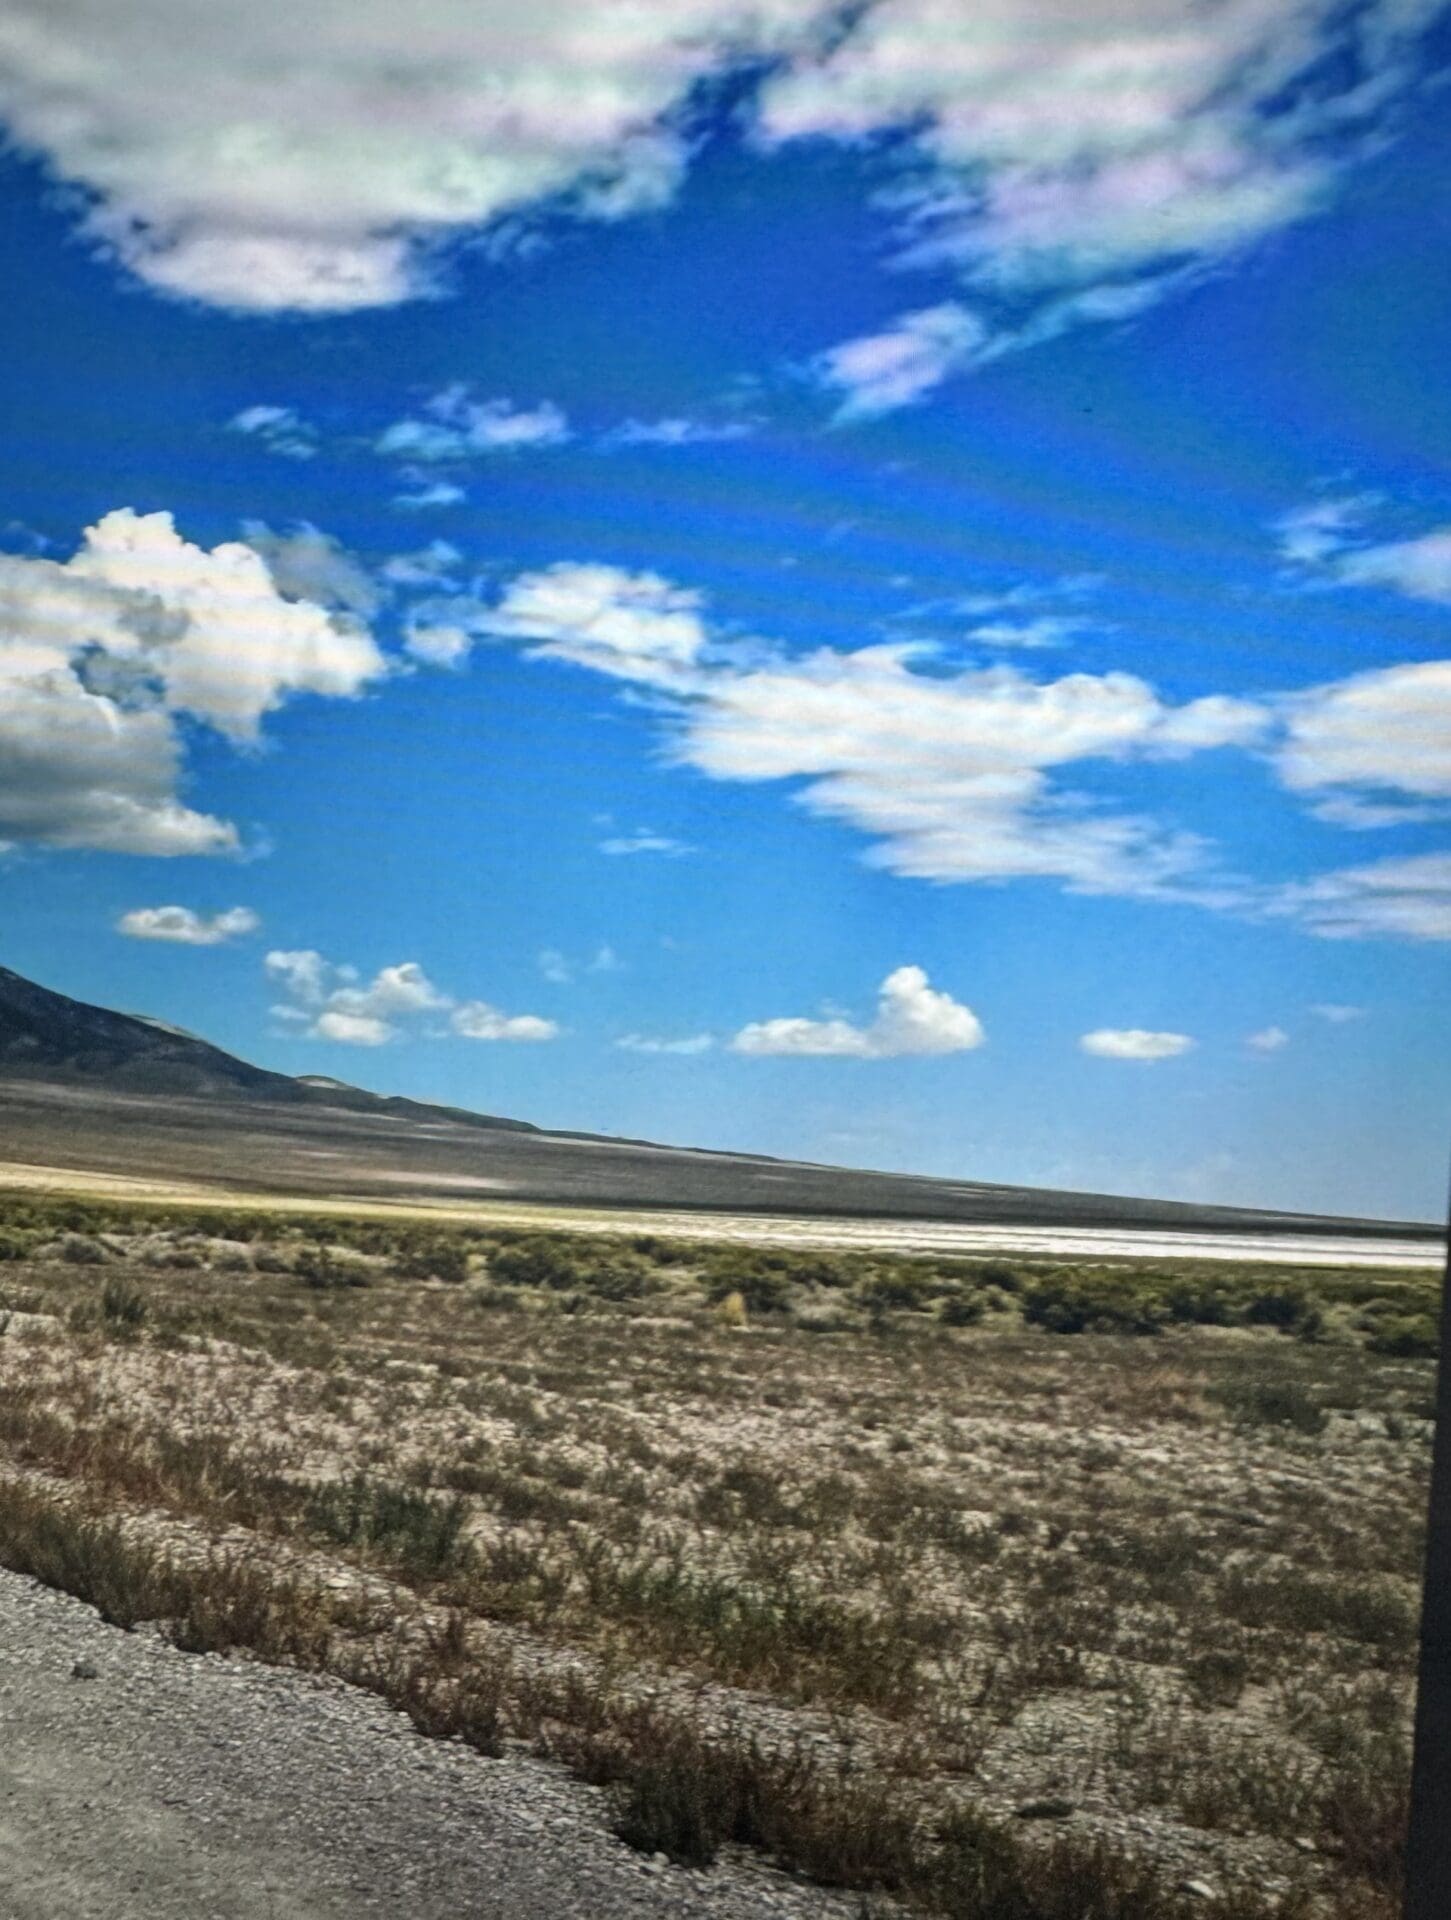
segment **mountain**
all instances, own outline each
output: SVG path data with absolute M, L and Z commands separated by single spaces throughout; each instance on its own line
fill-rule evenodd
M 746 1154 L 664 1146 L 609 1136 L 550 1131 L 522 1122 L 371 1092 L 318 1074 L 294 1077 L 256 1067 L 167 1022 L 80 1003 L 0 967 L 0 1160 L 23 1178 L 25 1170 L 114 1175 L 145 1183 L 203 1182 L 211 1188 L 417 1202 L 524 1201 L 572 1205 L 896 1221 L 905 1236 L 911 1222 L 1021 1228 L 1027 1246 L 1036 1230 L 1092 1229 L 1187 1234 L 1403 1236 L 1434 1243 L 1442 1230 L 1422 1224 L 1343 1219 L 845 1169 Z
M 293 1077 L 253 1066 L 179 1027 L 152 1017 L 128 1014 L 75 1001 L 0 966 L 0 1078 L 32 1080 L 56 1086 L 79 1085 L 120 1093 L 318 1106 L 406 1118 L 443 1119 L 478 1127 L 534 1131 L 528 1124 L 374 1093 L 322 1076 Z

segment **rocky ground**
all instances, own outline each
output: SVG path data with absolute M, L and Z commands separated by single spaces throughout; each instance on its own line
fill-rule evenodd
M 441 1920 L 635 1920 L 691 1915 L 703 1920 L 844 1920 L 856 1907 L 743 1858 L 694 1871 L 640 1855 L 613 1838 L 602 1816 L 602 1795 L 556 1767 L 516 1752 L 495 1760 L 418 1734 L 405 1716 L 343 1682 L 216 1655 L 184 1655 L 158 1634 L 107 1627 L 90 1606 L 0 1570 L 0 1911 L 11 1920 L 358 1920 L 367 1915 Z

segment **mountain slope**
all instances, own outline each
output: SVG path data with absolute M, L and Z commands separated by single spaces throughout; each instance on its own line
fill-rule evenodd
M 80 1085 L 121 1093 L 318 1106 L 351 1111 L 448 1120 L 467 1125 L 535 1131 L 526 1124 L 378 1094 L 322 1077 L 296 1078 L 254 1066 L 177 1027 L 154 1018 L 127 1014 L 77 1001 L 0 967 L 0 1077 L 38 1081 L 57 1086 Z
M 223 1187 L 346 1198 L 384 1197 L 414 1201 L 525 1200 L 589 1207 L 623 1207 L 1009 1226 L 1285 1236 L 1311 1232 L 1383 1237 L 1388 1230 L 1435 1241 L 1440 1229 L 1428 1227 L 874 1172 L 542 1128 L 453 1108 L 376 1094 L 317 1075 L 296 1078 L 253 1066 L 172 1025 L 77 1002 L 0 968 L 0 1161 L 22 1168 L 117 1174 L 146 1180 L 195 1179 Z

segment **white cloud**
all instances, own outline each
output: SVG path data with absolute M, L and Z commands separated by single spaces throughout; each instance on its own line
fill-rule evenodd
M 270 452 L 293 459 L 310 459 L 319 451 L 317 429 L 293 407 L 258 403 L 239 412 L 226 423 L 229 431 L 255 438 Z
M 466 490 L 456 484 L 444 481 L 422 482 L 416 480 L 410 489 L 393 496 L 393 505 L 408 511 L 426 511 L 461 504 L 467 497 Z
M 1377 493 L 1321 499 L 1294 509 L 1282 516 L 1275 524 L 1282 556 L 1292 565 L 1314 567 L 1334 558 L 1355 536 L 1355 532 L 1367 514 L 1381 503 L 1382 496 Z
M 1297 693 L 1256 699 L 1212 693 L 1175 706 L 1139 676 L 1117 671 L 1036 678 L 1014 663 L 962 665 L 946 650 L 919 642 L 794 654 L 765 640 L 712 633 L 701 597 L 654 574 L 563 561 L 505 583 L 495 607 L 470 615 L 470 629 L 524 642 L 532 657 L 566 661 L 646 690 L 665 724 L 667 756 L 714 779 L 743 782 L 794 781 L 794 800 L 814 813 L 846 822 L 869 838 L 867 861 L 903 876 L 938 881 L 1052 880 L 1072 891 L 1184 900 L 1223 910 L 1282 913 L 1282 900 L 1242 881 L 1216 879 L 1208 844 L 1169 823 L 1074 788 L 1067 770 L 1174 761 L 1225 747 L 1263 751 L 1283 785 L 1328 821 L 1358 828 L 1424 818 L 1423 802 L 1451 797 L 1451 661 L 1386 668 Z M 607 854 L 686 851 L 668 836 L 640 827 L 602 840 Z
M 377 1046 L 385 1044 L 394 1037 L 396 1029 L 381 1017 L 329 1007 L 319 1013 L 310 1030 L 313 1037 L 350 1045 Z
M 552 948 L 542 950 L 538 956 L 539 969 L 544 978 L 554 985 L 572 985 L 579 973 L 594 974 L 615 972 L 621 970 L 623 964 L 611 946 L 604 944 L 598 947 L 590 958 L 582 962 L 576 962 L 560 950 Z
M 456 582 L 456 570 L 464 557 L 459 549 L 449 541 L 435 538 L 422 548 L 390 556 L 383 564 L 380 572 L 390 584 L 408 587 L 422 587 L 451 588 Z
M 264 966 L 267 973 L 297 1001 L 306 1006 L 320 1005 L 326 997 L 330 981 L 341 976 L 316 950 L 274 950 L 265 955 Z
M 690 844 L 668 835 L 664 835 L 647 828 L 640 828 L 633 833 L 608 837 L 599 843 L 599 851 L 613 857 L 653 854 L 668 857 L 681 857 L 696 851 Z
M 1284 888 L 1269 912 L 1295 919 L 1314 934 L 1331 939 L 1388 937 L 1421 941 L 1451 941 L 1451 854 L 1427 854 L 1395 858 L 1332 872 Z
M 507 1016 L 484 1001 L 472 1001 L 456 1007 L 451 1016 L 451 1024 L 454 1031 L 463 1037 L 477 1041 L 529 1042 L 544 1042 L 558 1037 L 561 1028 L 554 1021 L 536 1016 Z
M 461 1002 L 438 988 L 416 961 L 382 967 L 367 984 L 359 983 L 356 969 L 331 963 L 315 950 L 275 951 L 266 954 L 264 968 L 288 998 L 272 1011 L 280 1018 L 305 1023 L 310 1037 L 377 1047 L 404 1033 L 424 1030 L 429 1015 L 446 1014 L 451 1032 L 468 1039 L 536 1042 L 555 1038 L 560 1030 L 553 1022 L 530 1015 L 507 1016 L 481 1000 Z
M 1275 758 L 1281 781 L 1294 792 L 1316 794 L 1324 790 L 1389 790 L 1428 799 L 1451 798 L 1451 659 L 1368 671 L 1315 689 L 1287 701 L 1286 736 Z M 1343 824 L 1370 825 L 1362 807 L 1361 817 L 1342 820 Z M 1406 818 L 1403 808 L 1394 810 L 1393 819 Z
M 908 965 L 895 970 L 882 982 L 875 1019 L 864 1028 L 841 1019 L 778 1018 L 746 1025 L 731 1040 L 732 1051 L 752 1055 L 794 1055 L 872 1059 L 940 1055 L 975 1049 L 986 1040 L 982 1025 L 971 1009 L 932 987 L 922 968 Z
M 920 402 L 951 374 L 971 364 L 988 341 L 986 323 L 956 303 L 950 302 L 904 314 L 882 331 L 843 342 L 818 356 L 811 370 L 816 381 L 840 396 L 836 418 L 847 421 L 878 415 Z
M 1290 1036 L 1284 1029 L 1276 1025 L 1271 1025 L 1247 1036 L 1246 1045 L 1257 1052 L 1268 1053 L 1279 1051 L 1288 1045 Z
M 410 623 L 405 630 L 403 645 L 406 652 L 424 665 L 445 669 L 456 669 L 463 665 L 474 646 L 474 635 L 466 629 L 455 625 L 414 624 Z
M 1337 1025 L 1351 1022 L 1364 1016 L 1364 1009 L 1358 1006 L 1340 1003 L 1316 1003 L 1311 1006 L 1310 1011 L 1328 1023 Z
M 197 946 L 215 946 L 257 931 L 261 924 L 259 916 L 249 908 L 237 907 L 205 917 L 186 907 L 172 905 L 153 908 L 137 908 L 122 914 L 116 922 L 117 930 L 129 937 Z
M 883 197 L 898 217 L 902 264 L 955 268 L 967 287 L 1012 309 L 1008 344 L 1021 345 L 1088 321 L 1118 319 L 1321 205 L 1336 182 L 1348 136 L 1366 129 L 1415 73 L 1415 37 L 1438 10 L 1433 0 L 1343 8 L 1327 0 L 1290 8 L 1272 0 L 1237 0 L 1211 8 L 1176 0 L 929 0 L 881 0 L 853 15 L 849 26 L 810 42 L 764 89 L 761 131 L 768 143 L 819 137 L 866 147 L 886 130 L 908 133 L 897 190 Z
M 676 587 L 652 572 L 632 572 L 607 564 L 562 562 L 545 569 L 521 574 L 508 583 L 497 605 L 481 619 L 483 629 L 496 637 L 532 642 L 542 656 L 569 661 L 615 677 L 669 686 L 679 684 L 707 643 L 699 593 Z
M 179 796 L 184 749 L 174 716 L 186 714 L 240 744 L 258 740 L 262 718 L 298 693 L 353 698 L 387 670 L 385 660 L 356 616 L 290 596 L 260 551 L 242 542 L 224 542 L 209 551 L 184 540 L 165 511 L 143 516 L 123 508 L 107 514 L 86 532 L 81 549 L 64 563 L 35 556 L 0 556 L 0 838 L 145 854 L 218 853 L 237 849 L 236 828 L 185 806 Z M 306 530 L 277 540 L 273 566 L 311 541 L 314 560 L 325 536 Z
M 1029 650 L 1053 649 L 1063 645 L 1090 629 L 1094 623 L 1078 617 L 1058 615 L 1044 615 L 1023 621 L 990 621 L 969 630 L 968 638 L 980 645 Z
M 304 520 L 286 532 L 275 531 L 264 522 L 250 518 L 241 524 L 248 545 L 262 557 L 278 591 L 290 600 L 301 600 L 369 618 L 377 611 L 382 597 L 374 578 L 336 539 Z
M 650 421 L 631 418 L 608 431 L 601 439 L 602 446 L 654 445 L 672 447 L 719 443 L 749 437 L 754 430 L 749 423 L 742 421 L 715 423 L 677 416 L 669 416 Z
M 539 970 L 545 979 L 554 985 L 567 985 L 573 983 L 574 967 L 565 954 L 556 949 L 546 949 L 541 951 L 538 957 Z
M 465 387 L 454 385 L 431 397 L 425 404 L 429 419 L 406 418 L 390 425 L 377 440 L 377 452 L 423 462 L 458 460 L 475 454 L 561 445 L 572 437 L 566 416 L 559 407 L 547 400 L 532 408 L 518 408 L 508 399 L 496 398 L 481 402 L 472 401 Z
M 1383 493 L 1367 492 L 1352 496 L 1322 500 L 1291 511 L 1275 523 L 1283 556 L 1295 566 L 1320 571 L 1326 579 L 1342 585 L 1381 587 L 1406 597 L 1451 606 L 1451 527 L 1436 528 L 1417 536 L 1391 541 L 1367 541 L 1362 528 L 1368 515 L 1386 502 Z
M 431 244 L 567 194 L 580 214 L 608 221 L 660 203 L 677 186 L 689 143 L 665 118 L 702 78 L 748 51 L 766 54 L 793 43 L 824 9 L 813 0 L 672 0 L 671 6 L 600 10 L 593 0 L 558 0 L 548 7 L 433 0 L 420 15 L 370 0 L 315 0 L 227 15 L 225 34 L 199 30 L 194 0 L 155 0 L 142 10 L 99 0 L 45 0 L 13 18 L 1 41 L 0 107 L 16 147 L 42 156 L 55 176 L 84 190 L 86 230 L 156 290 L 246 311 L 336 312 L 386 304 L 431 291 L 438 282 Z
M 1182 1055 L 1193 1049 L 1196 1043 L 1191 1037 L 1180 1033 L 1137 1029 L 1099 1029 L 1082 1035 L 1078 1044 L 1082 1050 L 1097 1057 L 1147 1064 Z
M 702 1033 L 671 1039 L 630 1033 L 620 1037 L 613 1043 L 617 1049 L 640 1054 L 678 1056 L 697 1056 L 713 1049 L 715 1043 L 714 1036 L 709 1033 Z
M 953 266 L 969 284 L 1089 316 L 1175 265 L 1206 266 L 1316 208 L 1336 181 L 1340 152 L 1380 119 L 1414 71 L 1414 37 L 1437 13 L 1436 1 L 1230 0 L 1212 9 L 1177 0 L 905 0 L 843 10 L 834 0 L 682 0 L 601 10 L 597 0 L 556 0 L 548 7 L 438 0 L 411 14 L 376 0 L 315 0 L 227 13 L 225 34 L 198 30 L 196 0 L 119 6 L 108 0 L 18 0 L 0 40 L 0 108 L 12 143 L 72 188 L 86 234 L 159 292 L 249 312 L 340 313 L 438 291 L 443 242 L 541 210 L 611 221 L 664 204 L 678 189 L 694 144 L 686 107 L 701 82 L 750 65 L 767 72 L 758 121 L 763 145 L 807 136 L 881 147 L 906 261 Z
M 1406 540 L 1362 547 L 1342 557 L 1337 568 L 1338 577 L 1346 584 L 1386 587 L 1405 596 L 1451 606 L 1451 528 L 1443 528 Z

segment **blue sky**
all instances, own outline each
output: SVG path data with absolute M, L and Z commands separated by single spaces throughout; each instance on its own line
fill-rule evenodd
M 1049 3 L 880 0 L 848 18 L 805 0 L 530 10 L 427 0 L 400 26 L 383 6 L 316 0 L 215 43 L 200 2 L 8 4 L 0 238 L 16 272 L 0 321 L 9 462 L 0 559 L 0 960 L 71 993 L 176 1019 L 254 1060 L 560 1125 L 965 1177 L 1429 1218 L 1444 1200 L 1451 884 L 1451 552 L 1448 9 L 1434 0 Z

